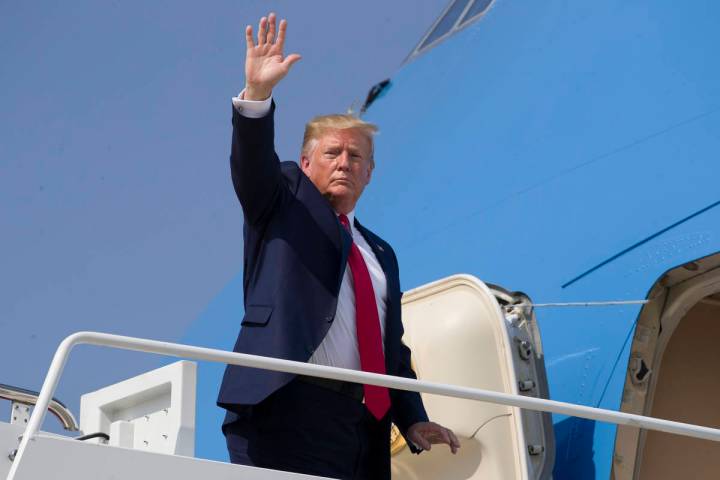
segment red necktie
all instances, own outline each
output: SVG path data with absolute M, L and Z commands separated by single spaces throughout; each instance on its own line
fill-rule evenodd
M 361 367 L 362 371 L 386 374 L 379 318 L 375 296 L 368 268 L 357 245 L 353 241 L 348 259 L 354 283 L 356 311 L 356 327 Z M 389 409 L 390 405 L 389 390 L 384 387 L 364 385 L 365 401 L 367 408 L 378 420 L 382 419 Z M 342 214 L 338 216 L 341 223 L 352 235 L 347 215 Z

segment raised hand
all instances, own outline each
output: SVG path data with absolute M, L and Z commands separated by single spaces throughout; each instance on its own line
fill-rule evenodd
M 274 13 L 270 13 L 268 17 L 262 17 L 259 23 L 257 39 L 257 45 L 254 41 L 252 26 L 248 25 L 246 29 L 247 48 L 245 69 L 246 79 L 245 100 L 264 100 L 270 96 L 274 87 L 287 75 L 291 66 L 302 58 L 299 54 L 290 54 L 283 58 L 283 51 L 287 26 L 286 19 L 280 22 L 276 39 L 276 17 Z

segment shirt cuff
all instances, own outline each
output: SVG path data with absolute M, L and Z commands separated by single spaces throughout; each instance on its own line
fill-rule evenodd
M 244 94 L 245 90 L 243 90 L 237 96 L 232 98 L 232 102 L 235 109 L 243 116 L 249 118 L 260 118 L 265 116 L 271 110 L 272 94 L 268 99 L 257 101 L 244 99 Z

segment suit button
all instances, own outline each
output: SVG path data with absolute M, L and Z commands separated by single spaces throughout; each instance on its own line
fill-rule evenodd
M 334 316 L 333 315 L 329 315 L 325 317 L 325 320 L 328 322 L 332 322 L 334 320 Z

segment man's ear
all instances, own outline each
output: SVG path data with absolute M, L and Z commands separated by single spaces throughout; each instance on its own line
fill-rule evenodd
M 372 177 L 372 175 L 374 168 L 374 163 L 371 163 L 369 167 L 368 166 L 367 177 L 366 185 L 369 184 Z
M 301 170 L 307 175 L 309 170 L 310 160 L 306 155 L 301 155 L 300 164 Z

